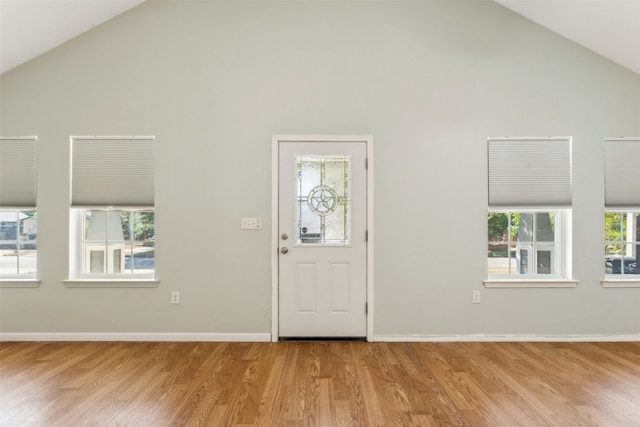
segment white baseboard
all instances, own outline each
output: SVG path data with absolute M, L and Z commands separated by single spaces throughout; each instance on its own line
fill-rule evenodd
M 53 342 L 68 341 L 105 341 L 158 342 L 271 342 L 271 333 L 36 333 L 26 332 L 24 333 L 0 333 L 0 342 L 21 341 Z M 640 342 L 640 334 L 632 335 L 495 335 L 476 334 L 472 335 L 374 335 L 373 342 Z
M 375 335 L 373 341 L 378 342 L 640 342 L 640 334 L 632 335 L 495 335 L 474 334 L 470 335 Z
M 42 342 L 53 341 L 127 341 L 150 342 L 267 342 L 271 341 L 271 333 L 36 333 L 26 332 L 24 333 L 0 333 L 0 341 L 38 341 Z

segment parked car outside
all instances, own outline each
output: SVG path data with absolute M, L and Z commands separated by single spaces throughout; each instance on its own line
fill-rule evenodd
M 635 258 L 631 257 L 622 257 L 618 255 L 611 256 L 605 256 L 605 274 L 640 274 L 640 267 L 637 262 Z

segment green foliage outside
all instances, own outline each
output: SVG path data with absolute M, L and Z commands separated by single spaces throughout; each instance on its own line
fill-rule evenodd
M 624 232 L 624 214 L 608 212 L 609 213 L 605 213 L 605 239 L 606 245 L 605 250 L 605 254 L 622 254 L 622 245 L 614 242 L 620 242 L 623 240 Z
M 509 233 L 509 218 L 511 223 L 510 241 L 516 241 L 520 222 L 521 214 L 519 213 L 494 213 L 488 213 L 488 242 L 499 242 L 506 239 L 502 239 Z
M 501 213 L 488 213 L 488 239 L 490 242 L 497 241 L 501 241 L 503 236 L 505 232 L 508 228 L 508 218 L 507 214 Z
M 154 223 L 154 211 L 136 211 L 134 212 L 121 212 L 120 217 L 125 240 L 131 240 L 131 232 L 133 232 L 133 241 L 147 241 L 155 236 Z M 131 227 L 131 216 L 133 219 L 133 227 Z

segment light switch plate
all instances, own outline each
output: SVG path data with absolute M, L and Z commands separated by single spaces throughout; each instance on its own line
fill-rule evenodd
M 262 229 L 262 218 L 241 218 L 241 229 L 246 230 L 255 230 Z

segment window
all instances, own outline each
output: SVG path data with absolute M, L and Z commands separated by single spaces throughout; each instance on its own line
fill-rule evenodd
M 621 278 L 626 275 L 640 279 L 640 211 L 628 212 L 613 212 L 609 211 L 605 213 L 605 246 L 604 250 L 605 258 L 605 275 L 617 275 Z
M 560 243 L 562 210 L 550 211 L 509 211 L 505 212 L 493 211 L 489 213 L 488 222 L 489 229 L 488 266 L 488 276 L 528 275 L 562 275 L 560 254 L 562 248 Z
M 124 280 L 153 278 L 155 271 L 155 223 L 154 200 L 154 141 L 152 137 L 72 137 L 72 185 L 71 208 L 71 260 L 70 277 L 79 280 L 93 279 Z
M 12 138 L 0 138 L 0 280 L 4 281 L 27 280 L 35 280 L 37 276 L 37 242 L 36 183 L 37 137 L 14 137 Z
M 36 242 L 37 230 L 37 220 L 36 211 L 32 210 L 0 210 L 0 278 L 5 279 L 35 279 L 37 274 L 37 246 Z
M 111 275 L 124 274 L 153 275 L 155 266 L 154 245 L 154 210 L 83 210 L 79 212 L 83 218 L 82 225 L 82 274 L 97 275 Z
M 488 238 L 487 277 L 486 286 L 536 286 L 535 282 L 540 282 L 539 286 L 574 286 L 569 279 L 571 275 L 570 261 L 571 183 L 571 141 L 569 137 L 549 138 L 492 138 L 488 140 Z
M 297 233 L 295 246 L 306 245 L 351 246 L 351 212 L 350 197 L 351 175 L 351 160 L 349 156 L 296 156 L 297 175 L 296 184 L 296 227 Z
M 640 283 L 640 166 L 640 138 L 617 138 L 605 140 L 605 203 L 604 226 L 605 245 L 604 250 L 605 281 L 603 283 L 620 281 L 633 280 Z

